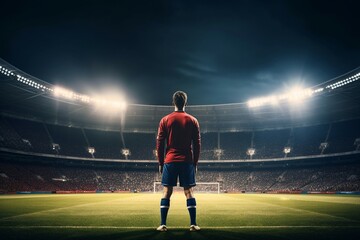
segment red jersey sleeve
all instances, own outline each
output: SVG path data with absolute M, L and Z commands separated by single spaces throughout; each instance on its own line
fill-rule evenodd
M 164 124 L 165 120 L 163 119 L 162 119 L 159 124 L 158 132 L 157 137 L 156 145 L 157 155 L 158 161 L 160 166 L 164 165 L 164 160 L 165 142 L 167 135 L 166 128 Z
M 194 119 L 194 127 L 192 140 L 193 142 L 193 159 L 194 165 L 197 165 L 199 158 L 200 154 L 201 142 L 200 127 L 198 122 L 197 119 Z

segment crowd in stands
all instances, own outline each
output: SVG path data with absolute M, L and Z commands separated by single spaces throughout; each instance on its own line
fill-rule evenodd
M 36 163 L 24 163 L 0 162 L 0 192 L 34 191 L 130 191 L 153 192 L 154 182 L 159 182 L 161 178 L 156 169 L 140 169 L 128 170 L 112 168 L 82 166 L 47 165 Z M 221 170 L 200 170 L 197 175 L 197 182 L 216 182 L 220 184 L 220 190 L 223 192 L 238 192 L 242 191 L 249 192 L 294 191 L 360 191 L 360 165 L 355 163 L 346 165 L 321 166 L 313 167 L 273 169 L 255 169 L 251 170 L 241 169 Z M 200 185 L 196 187 L 196 191 L 217 191 L 217 185 Z M 160 184 L 156 187 L 161 189 Z
M 217 133 L 211 132 L 202 134 L 201 160 L 219 160 L 260 159 L 279 158 L 299 156 L 304 156 L 353 151 L 359 147 L 360 143 L 360 119 L 329 124 L 283 129 L 272 129 L 274 130 Z M 116 131 L 107 131 L 55 125 L 7 117 L 0 117 L 0 147 L 31 152 L 90 158 L 124 159 L 139 160 L 150 160 L 156 158 L 154 153 L 156 133 L 132 133 Z M 249 148 L 255 149 L 255 154 L 251 157 L 246 153 Z M 290 153 L 284 154 L 284 147 L 291 147 Z M 123 154 L 122 149 L 129 149 L 129 155 Z M 94 153 L 88 153 L 89 146 L 95 149 Z M 319 145 L 326 142 L 326 148 L 322 149 Z M 58 144 L 55 149 L 53 143 Z M 358 144 L 355 143 L 358 138 Z

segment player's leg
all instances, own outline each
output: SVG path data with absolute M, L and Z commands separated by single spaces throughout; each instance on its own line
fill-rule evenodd
M 194 195 L 192 187 L 184 187 L 184 193 L 186 197 L 187 201 L 189 199 L 195 198 Z
M 180 182 L 180 186 L 184 187 L 184 193 L 186 197 L 187 201 L 187 206 L 190 217 L 190 231 L 197 231 L 201 229 L 197 226 L 196 219 L 196 199 L 195 199 L 192 187 L 196 185 L 195 178 L 195 170 L 193 164 L 184 163 L 184 165 L 183 170 L 179 176 Z
M 166 225 L 166 223 L 169 207 L 170 209 L 170 198 L 172 194 L 173 190 L 173 186 L 164 186 L 163 192 L 163 196 L 161 200 L 160 206 L 161 218 L 161 225 Z
M 169 207 L 170 209 L 170 198 L 172 194 L 173 190 L 173 186 L 176 186 L 177 182 L 177 176 L 174 177 L 172 164 L 165 164 L 164 167 L 162 177 L 162 185 L 164 186 L 163 190 L 163 194 L 162 198 L 160 202 L 160 207 L 161 223 L 159 227 L 156 229 L 159 231 L 167 231 L 166 223 Z
M 200 230 L 200 227 L 197 226 L 196 219 L 196 200 L 193 191 L 192 187 L 184 187 L 184 193 L 186 197 L 187 201 L 187 206 L 190 217 L 190 231 L 196 231 Z
M 164 198 L 166 199 L 170 199 L 173 192 L 173 186 L 164 186 L 163 193 L 163 200 Z
M 159 231 L 167 231 L 166 223 L 169 207 L 170 209 L 170 198 L 172 194 L 173 190 L 173 186 L 164 186 L 163 192 L 163 196 L 160 203 L 161 225 L 156 229 Z

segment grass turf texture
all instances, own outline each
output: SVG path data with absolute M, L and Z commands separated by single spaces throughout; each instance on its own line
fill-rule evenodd
M 360 239 L 360 197 L 356 196 L 321 195 L 281 195 L 259 194 L 196 194 L 197 201 L 198 223 L 202 230 L 198 232 L 189 232 L 189 219 L 185 197 L 181 193 L 177 193 L 172 196 L 168 219 L 169 232 L 158 232 L 154 229 L 160 224 L 159 209 L 160 194 L 88 194 L 66 195 L 6 195 L 0 196 L 0 239 L 156 239 L 275 239 Z

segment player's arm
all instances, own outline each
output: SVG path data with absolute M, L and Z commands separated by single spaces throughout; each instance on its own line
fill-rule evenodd
M 195 168 L 195 171 L 197 171 L 197 166 L 200 154 L 201 144 L 201 142 L 200 127 L 198 122 L 195 118 L 194 122 L 193 139 L 193 160 Z
M 164 124 L 164 120 L 162 119 L 159 124 L 158 132 L 157 137 L 156 145 L 157 155 L 159 166 L 159 172 L 162 173 L 164 162 L 164 156 L 165 144 L 166 136 L 167 136 Z

